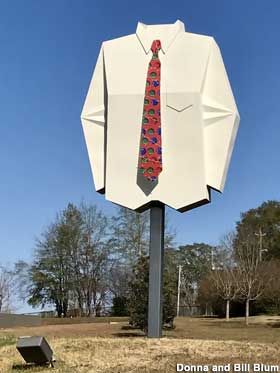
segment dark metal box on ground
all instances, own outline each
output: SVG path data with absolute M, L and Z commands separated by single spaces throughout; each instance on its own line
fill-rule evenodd
M 51 363 L 53 358 L 53 352 L 45 338 L 41 336 L 35 336 L 31 337 L 19 337 L 16 348 L 19 352 L 27 363 L 44 364 Z

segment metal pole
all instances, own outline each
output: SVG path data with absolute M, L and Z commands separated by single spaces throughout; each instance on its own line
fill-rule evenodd
M 259 236 L 259 259 L 261 263 L 262 259 L 262 253 L 263 251 L 267 251 L 266 249 L 264 250 L 262 248 L 262 241 L 263 243 L 262 239 L 265 235 L 266 237 L 266 233 L 262 233 L 262 229 L 260 226 L 259 231 L 259 233 L 255 233 L 256 236 Z
M 164 224 L 165 208 L 164 204 L 159 203 L 153 205 L 150 210 L 150 246 L 149 269 L 149 293 L 148 316 L 148 337 L 153 338 L 160 338 L 162 335 L 162 299 L 163 277 L 164 240 Z
M 259 231 L 260 241 L 260 263 L 262 260 L 262 241 L 263 235 L 261 229 L 261 227 Z
M 180 296 L 181 280 L 181 273 L 182 267 L 183 266 L 179 265 L 178 278 L 178 282 L 177 299 L 177 317 L 179 316 L 180 304 Z

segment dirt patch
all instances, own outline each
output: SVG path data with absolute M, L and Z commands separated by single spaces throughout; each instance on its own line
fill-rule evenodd
M 34 326 L 38 326 L 42 324 L 42 320 L 41 317 L 37 316 L 25 315 L 12 314 L 8 313 L 0 313 L 0 329 L 5 328 L 26 327 Z
M 35 327 L 23 327 L 12 329 L 7 329 L 3 331 L 17 336 L 24 335 L 43 335 L 47 337 L 53 337 L 57 338 L 68 337 L 113 337 L 115 333 L 121 332 L 122 325 L 127 325 L 126 321 L 118 324 L 102 323 L 84 323 L 80 324 L 58 325 L 47 325 Z
M 78 317 L 72 318 L 42 318 L 42 325 L 59 325 L 80 324 L 87 323 L 85 324 L 92 323 L 111 323 L 128 322 L 129 318 L 127 317 Z

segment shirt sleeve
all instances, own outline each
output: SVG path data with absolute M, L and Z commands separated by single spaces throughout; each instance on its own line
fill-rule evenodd
M 240 119 L 228 78 L 219 48 L 213 38 L 212 41 L 202 89 L 202 102 L 204 125 L 206 178 L 207 185 L 221 192 L 223 191 L 224 186 L 234 144 L 239 124 Z
M 106 143 L 105 145 L 106 137 L 106 120 L 105 116 L 107 96 L 105 75 L 104 70 L 105 69 L 104 64 L 103 46 L 102 44 L 88 91 L 81 115 L 81 119 L 91 168 L 93 176 L 96 191 L 104 194 L 105 182 L 105 157 Z

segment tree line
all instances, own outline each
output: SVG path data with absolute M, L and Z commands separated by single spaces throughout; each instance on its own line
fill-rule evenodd
M 249 321 L 250 309 L 250 305 L 253 304 L 254 312 L 279 314 L 280 312 L 280 234 L 280 203 L 277 201 L 267 201 L 257 208 L 249 210 L 241 215 L 241 219 L 236 225 L 236 230 L 226 235 L 215 251 L 215 259 L 212 270 L 205 275 L 200 284 L 199 299 L 201 304 L 210 304 L 215 307 L 222 300 L 224 301 L 226 318 L 228 321 L 230 314 L 230 304 L 245 305 L 245 312 L 246 325 Z
M 36 241 L 32 263 L 20 261 L 16 263 L 12 276 L 21 297 L 34 307 L 52 305 L 55 309 L 58 317 L 66 317 L 70 315 L 85 316 L 98 316 L 104 313 L 108 307 L 114 315 L 129 315 L 133 324 L 145 329 L 147 325 L 148 281 L 149 212 L 140 214 L 120 207 L 112 218 L 107 216 L 95 206 L 83 203 L 78 206 L 70 203 L 42 233 Z M 227 234 L 216 247 L 204 243 L 176 246 L 176 236 L 167 222 L 165 237 L 164 300 L 164 322 L 170 325 L 177 312 L 176 307 L 178 299 L 178 265 L 182 268 L 180 291 L 180 307 L 189 308 L 190 312 L 195 305 L 203 313 L 211 313 L 229 316 L 236 314 L 236 304 L 240 308 L 244 303 L 244 313 L 248 319 L 250 308 L 254 312 L 280 312 L 279 275 L 280 245 L 280 203 L 276 201 L 267 201 L 260 206 L 242 214 L 234 232 Z
M 138 214 L 124 208 L 119 208 L 117 214 L 110 218 L 104 215 L 96 206 L 83 203 L 79 207 L 71 203 L 61 212 L 57 216 L 54 222 L 48 226 L 37 240 L 32 263 L 20 261 L 15 264 L 15 275 L 21 295 L 33 307 L 39 306 L 54 305 L 58 317 L 66 317 L 75 311 L 78 316 L 99 316 L 107 306 L 116 304 L 124 299 L 128 299 L 131 292 L 132 282 L 135 271 L 135 267 L 141 258 L 147 257 L 149 245 L 149 213 Z M 173 243 L 173 235 L 166 231 L 166 248 Z

